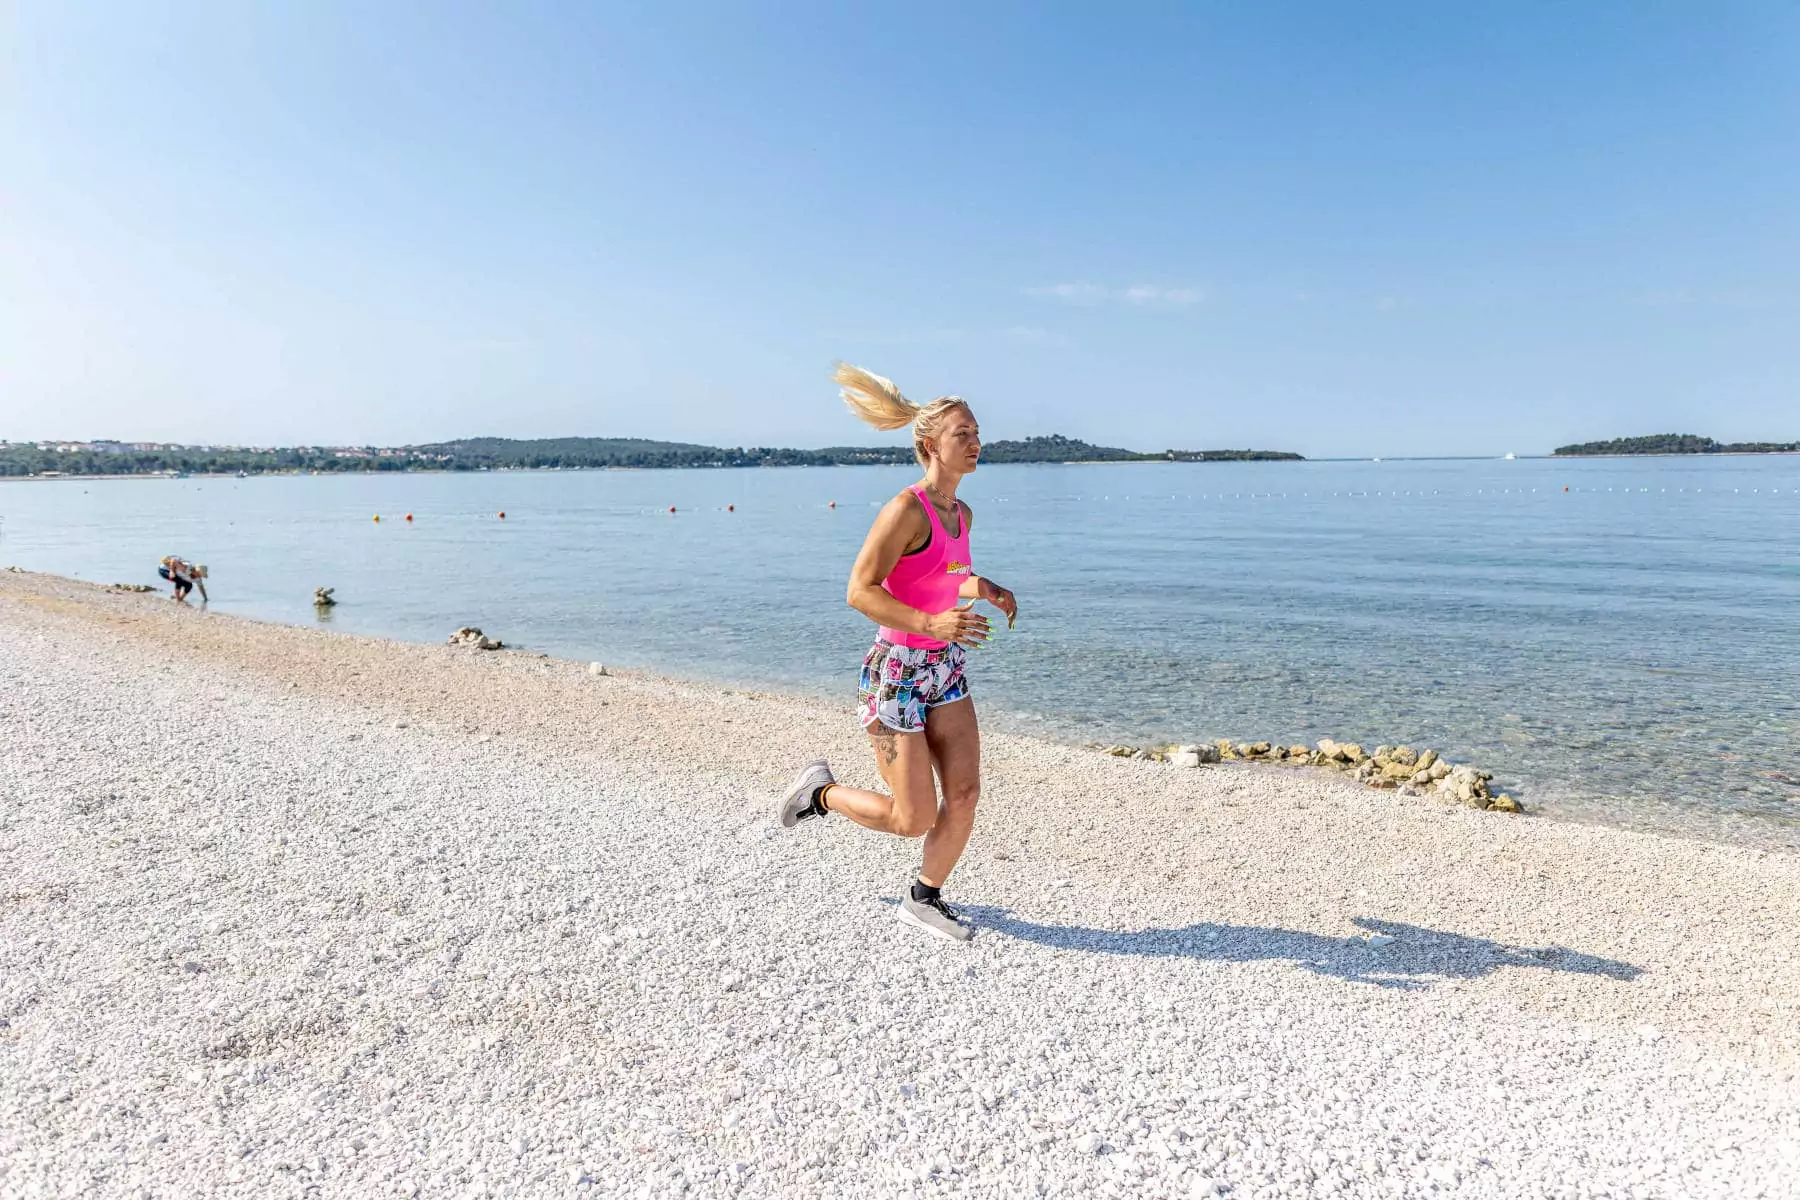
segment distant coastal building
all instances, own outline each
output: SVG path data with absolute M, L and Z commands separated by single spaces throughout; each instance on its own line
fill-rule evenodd
M 30 445 L 41 451 L 70 454 L 87 453 L 118 455 L 155 448 L 143 443 L 129 444 L 110 439 L 98 439 L 90 441 L 42 441 L 34 443 L 18 443 L 18 445 Z M 14 444 L 0 440 L 0 446 L 9 446 Z

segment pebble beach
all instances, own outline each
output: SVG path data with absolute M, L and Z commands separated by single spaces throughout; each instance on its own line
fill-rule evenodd
M 878 782 L 849 700 L 832 704 L 614 671 L 519 651 L 399 643 L 245 620 L 46 575 L 0 571 L 0 1196 L 212 1196 L 1789 1197 L 1800 1189 L 1800 856 L 1475 809 L 1319 773 L 1231 762 L 1184 768 L 1023 737 L 989 735 L 976 835 L 945 895 L 980 926 L 967 947 L 928 938 L 892 920 L 919 847 L 831 819 L 784 832 L 773 819 L 776 796 L 801 763 L 824 753 L 846 783 Z

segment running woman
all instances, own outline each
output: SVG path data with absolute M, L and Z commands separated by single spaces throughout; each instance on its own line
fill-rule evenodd
M 1016 620 L 1017 602 L 1011 591 L 973 573 L 969 545 L 973 511 L 955 495 L 962 478 L 977 468 L 981 445 L 976 419 L 964 399 L 943 396 L 922 407 L 910 403 L 889 380 L 843 363 L 834 376 L 851 411 L 880 430 L 913 427 L 914 451 L 925 477 L 890 500 L 878 515 L 851 570 L 846 601 L 881 626 L 862 667 L 859 713 L 889 795 L 836 784 L 826 760 L 817 760 L 802 770 L 778 810 L 783 827 L 836 812 L 869 829 L 924 839 L 922 868 L 895 912 L 898 920 L 954 941 L 968 941 L 974 930 L 943 901 L 940 893 L 969 840 L 980 787 L 980 740 L 976 714 L 965 673 L 965 647 L 981 647 L 990 635 L 988 618 L 972 609 L 979 598 Z M 933 778 L 934 766 L 943 791 L 941 802 Z

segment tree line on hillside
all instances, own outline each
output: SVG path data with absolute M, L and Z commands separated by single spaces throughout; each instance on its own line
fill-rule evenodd
M 1721 443 L 1711 438 L 1688 434 L 1657 434 L 1567 445 L 1555 449 L 1553 455 L 1559 456 L 1644 455 L 1667 454 L 1761 453 L 1800 452 L 1800 442 L 1777 443 L 1773 442 Z
M 831 447 L 815 450 L 762 447 L 726 448 L 642 439 L 586 438 L 532 439 L 476 438 L 392 448 L 300 447 L 265 449 L 182 447 L 120 451 L 44 449 L 33 443 L 0 443 L 0 476 L 62 475 L 334 473 L 434 470 L 464 471 L 519 469 L 663 468 L 717 468 L 913 464 L 911 446 Z M 983 463 L 1059 463 L 1064 462 L 1301 460 L 1301 455 L 1278 451 L 1236 450 L 1136 452 L 1053 435 L 990 443 L 983 448 Z
M 1105 447 L 1057 435 L 1048 435 L 1013 441 L 1001 440 L 984 445 L 981 458 L 983 463 L 1045 463 L 1153 461 L 1303 461 L 1303 456 L 1290 452 L 1262 450 L 1167 450 L 1159 452 L 1139 452 L 1113 447 Z
M 634 439 L 576 438 L 529 440 L 482 438 L 432 444 L 407 449 L 444 458 L 452 469 L 518 467 L 730 467 L 761 466 L 906 465 L 915 462 L 910 445 L 877 447 L 828 447 L 816 450 L 757 447 L 735 449 Z M 1140 452 L 1103 446 L 1051 434 L 1020 440 L 1000 440 L 984 445 L 981 460 L 985 463 L 1043 463 L 1175 460 L 1180 461 L 1214 461 L 1250 459 L 1301 460 L 1301 455 L 1277 451 L 1236 450 Z
M 718 468 L 833 465 L 911 462 L 912 458 L 908 447 L 841 447 L 812 450 L 772 447 L 720 447 L 643 439 L 575 438 L 549 439 L 473 438 L 404 448 L 409 452 L 430 456 L 441 468 L 455 470 L 503 469 L 666 468 Z
M 0 478 L 52 474 L 79 475 L 147 475 L 177 473 L 271 473 L 365 471 L 399 471 L 432 465 L 395 458 L 338 458 L 335 450 L 299 447 L 264 450 L 234 450 L 185 447 L 156 450 L 115 452 L 43 450 L 30 443 L 0 443 Z

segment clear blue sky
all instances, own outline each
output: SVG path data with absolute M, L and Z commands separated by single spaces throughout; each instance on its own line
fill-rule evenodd
M 632 435 L 735 444 L 816 445 L 891 441 L 850 421 L 826 379 L 840 356 L 894 377 L 916 400 L 952 390 L 971 398 L 989 439 L 1055 431 L 1134 448 L 1276 446 L 1313 455 L 1538 452 L 1568 440 L 1666 430 L 1800 439 L 1800 4 L 1067 4 L 747 5 L 133 4 L 27 1 L 0 9 L 0 436 L 396 444 L 470 435 Z

